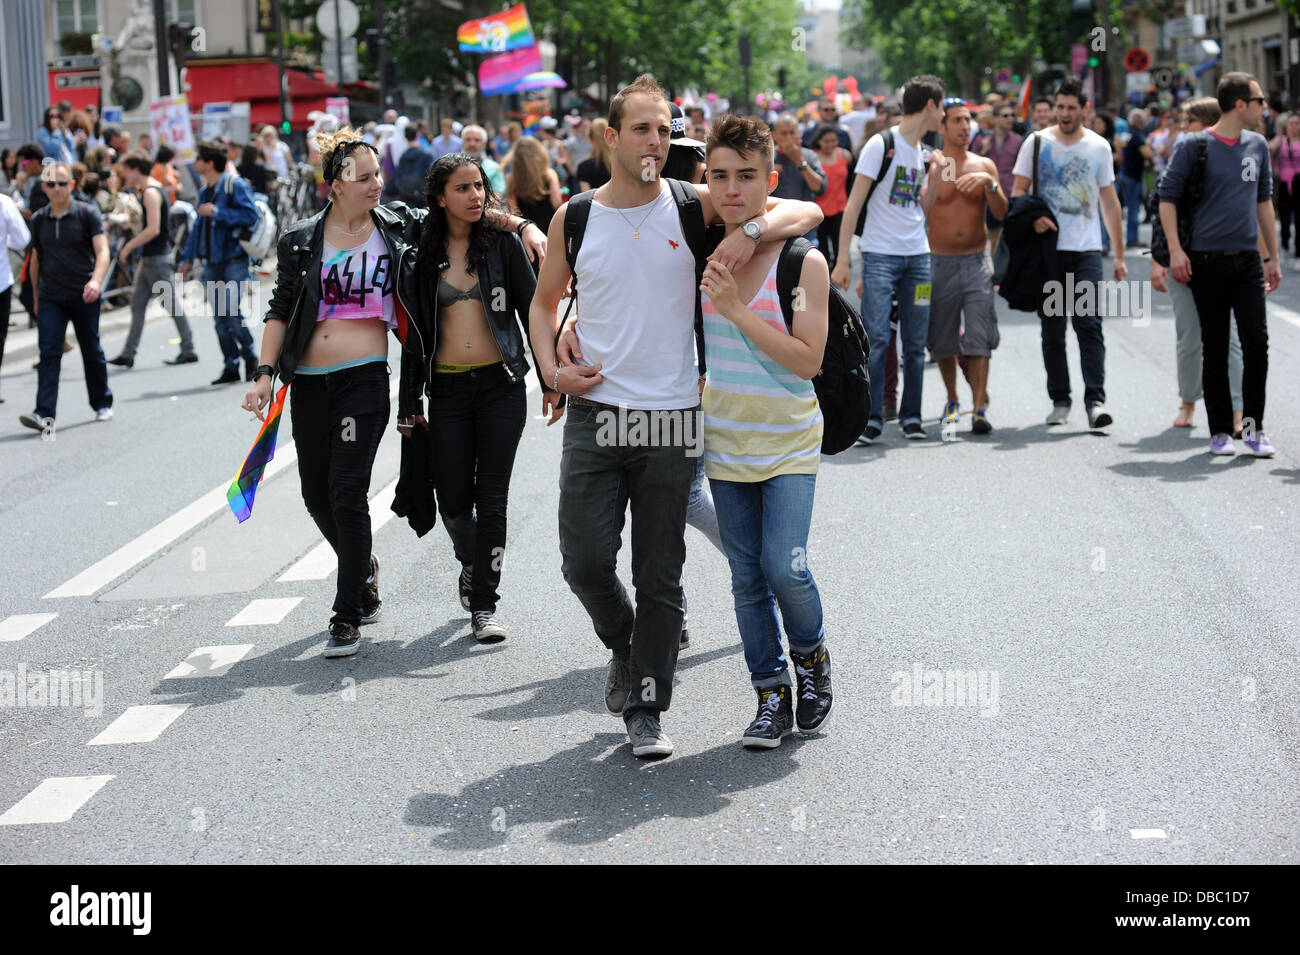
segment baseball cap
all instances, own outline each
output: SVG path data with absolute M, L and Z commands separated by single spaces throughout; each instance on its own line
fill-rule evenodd
M 670 146 L 688 146 L 700 149 L 706 148 L 706 144 L 702 142 L 686 136 L 686 119 L 681 109 L 676 104 L 669 102 L 671 118 L 670 135 Z

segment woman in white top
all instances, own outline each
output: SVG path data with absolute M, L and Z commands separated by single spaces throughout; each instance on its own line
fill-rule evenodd
M 0 193 L 0 235 L 3 239 L 0 250 L 0 364 L 3 360 L 10 314 L 12 287 L 15 281 L 8 251 L 24 252 L 30 242 L 30 232 L 17 206 L 8 195 Z

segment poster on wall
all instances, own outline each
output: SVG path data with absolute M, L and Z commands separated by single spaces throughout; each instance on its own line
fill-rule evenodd
M 210 102 L 204 104 L 203 109 L 201 139 L 205 141 L 215 140 L 219 136 L 232 137 L 231 120 L 232 104 L 228 102 Z
M 326 112 L 337 118 L 340 126 L 350 125 L 349 110 L 349 99 L 346 97 L 328 97 L 325 102 L 326 106 Z
M 166 143 L 175 151 L 179 159 L 188 161 L 195 157 L 195 142 L 187 98 L 183 95 L 175 95 L 160 98 L 150 105 L 150 123 L 154 141 L 157 146 Z

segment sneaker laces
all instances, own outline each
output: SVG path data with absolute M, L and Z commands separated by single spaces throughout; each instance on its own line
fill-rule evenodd
M 780 708 L 781 696 L 779 689 L 773 689 L 761 702 L 755 720 L 755 724 L 772 724 Z
M 818 699 L 813 662 L 810 657 L 807 666 L 796 659 L 795 664 L 796 673 L 799 678 L 800 696 L 802 700 L 814 701 Z

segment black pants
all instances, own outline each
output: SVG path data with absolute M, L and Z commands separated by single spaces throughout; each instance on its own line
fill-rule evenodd
M 375 455 L 389 417 L 389 370 L 385 362 L 373 362 L 323 375 L 296 375 L 292 382 L 290 408 L 304 502 L 315 523 L 338 557 L 337 588 L 331 621 L 359 625 L 362 588 L 370 573 L 371 535 L 368 494 Z
M 498 602 L 501 571 L 506 546 L 508 490 L 516 452 L 526 420 L 526 391 L 523 381 L 511 382 L 502 364 L 498 363 L 463 373 L 434 373 L 428 418 L 439 509 L 459 562 L 473 566 L 470 603 L 471 611 L 494 611 Z
M 1290 182 L 1274 177 L 1277 215 L 1280 226 L 1280 250 L 1289 247 L 1293 218 L 1296 222 L 1297 240 L 1296 256 L 1300 258 L 1300 206 L 1297 202 L 1296 185 L 1300 177 Z
M 2 365 L 7 337 L 11 308 L 13 285 L 0 292 L 0 365 Z
M 571 403 L 566 414 L 560 470 L 559 535 L 563 577 L 591 617 L 596 634 L 610 651 L 631 647 L 632 690 L 623 712 L 624 719 L 639 709 L 658 713 L 669 708 L 685 607 L 680 575 L 684 561 L 686 513 L 696 462 L 682 445 L 635 445 L 616 439 L 618 407 Z M 617 574 L 617 557 L 629 502 L 631 511 L 632 580 L 637 593 L 634 607 Z M 700 435 L 701 415 L 698 407 L 681 411 L 682 434 Z M 634 433 L 630 424 L 624 434 Z
M 1100 252 L 1060 251 L 1058 255 L 1063 271 L 1063 289 L 1073 289 L 1075 301 L 1070 301 L 1070 296 L 1064 295 L 1046 299 L 1038 311 L 1041 322 L 1041 343 L 1049 396 L 1054 404 L 1071 405 L 1071 386 L 1066 348 L 1067 336 L 1067 322 L 1072 322 L 1079 345 L 1086 408 L 1105 401 L 1105 345 L 1098 297 L 1102 278 L 1102 265 Z M 1093 308 L 1079 309 L 1077 300 L 1086 283 L 1093 283 Z M 1062 314 L 1047 314 L 1049 304 L 1063 306 L 1049 309 Z M 1069 273 L 1073 273 L 1073 286 L 1064 280 Z
M 838 256 L 839 231 L 842 223 L 843 212 L 823 219 L 817 230 L 818 247 L 827 261 L 830 268 L 834 269 Z
M 1242 394 L 1243 402 L 1243 430 L 1251 426 L 1255 432 L 1262 432 L 1268 364 L 1268 344 L 1263 268 L 1258 252 L 1253 250 L 1229 254 L 1210 252 L 1191 252 L 1192 277 L 1190 284 L 1200 321 L 1203 351 L 1203 389 L 1210 433 L 1233 433 L 1233 417 L 1228 372 L 1229 321 L 1235 313 L 1243 360 Z

